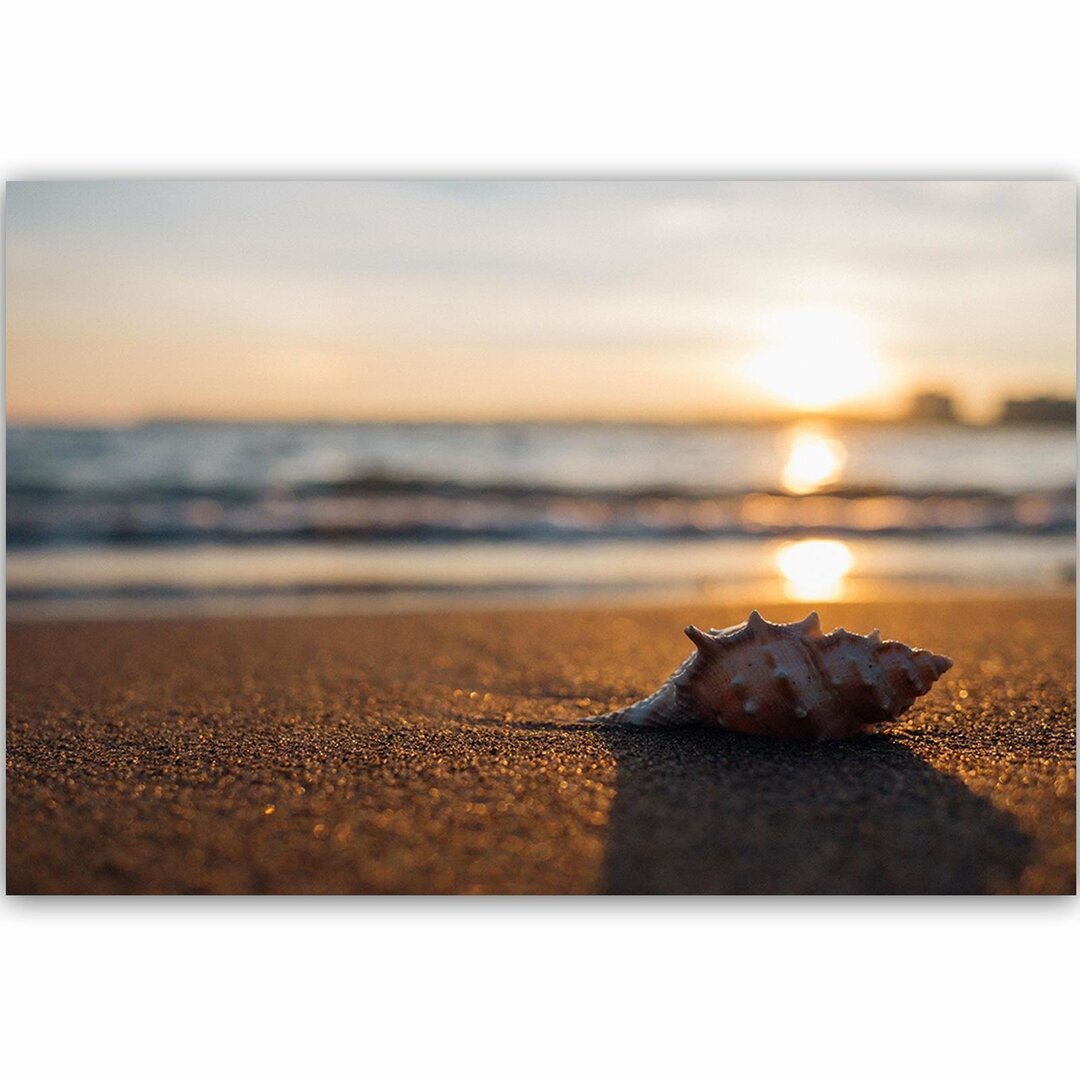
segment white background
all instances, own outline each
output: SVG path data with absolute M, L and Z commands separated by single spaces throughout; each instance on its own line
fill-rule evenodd
M 14 1076 L 624 1076 L 1048 1076 L 1072 1065 L 1078 952 L 1076 899 L 371 899 L 5 899 L 2 914 L 3 1058 Z M 444 175 L 1077 177 L 1076 47 L 1065 4 L 905 3 L 544 3 L 248 4 L 196 2 L 171 7 L 141 3 L 23 3 L 3 20 L 1 144 L 5 179 L 98 176 L 375 176 Z

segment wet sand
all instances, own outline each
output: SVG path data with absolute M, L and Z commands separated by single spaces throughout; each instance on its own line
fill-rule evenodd
M 655 688 L 688 653 L 684 624 L 727 625 L 746 617 L 743 608 L 716 607 L 346 617 L 12 624 L 8 627 L 7 888 L 12 893 L 916 893 L 1071 893 L 1075 891 L 1075 608 L 1072 598 L 819 606 L 824 624 L 893 637 L 953 656 L 956 666 L 891 731 L 836 744 L 781 743 L 712 731 L 670 733 L 582 728 L 573 720 L 620 705 Z M 766 618 L 789 619 L 805 614 L 806 605 L 764 608 Z

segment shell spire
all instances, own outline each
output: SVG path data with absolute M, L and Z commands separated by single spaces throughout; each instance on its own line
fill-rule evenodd
M 691 624 L 684 631 L 696 650 L 654 694 L 621 710 L 594 718 L 595 723 L 654 727 L 715 726 L 746 733 L 789 738 L 844 738 L 873 725 L 896 720 L 952 666 L 952 659 L 894 641 L 883 641 L 877 628 L 865 637 L 839 628 L 825 635 L 816 611 L 791 624 L 771 624 L 754 609 L 745 622 L 722 630 L 704 631 Z
M 694 644 L 700 653 L 709 653 L 715 650 L 717 646 L 715 638 L 691 624 L 684 629 L 685 634 Z

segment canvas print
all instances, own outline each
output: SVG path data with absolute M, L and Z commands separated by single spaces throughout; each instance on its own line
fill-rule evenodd
M 6 889 L 15 894 L 1058 894 L 1075 892 L 1075 184 L 1061 181 L 398 180 L 366 181 L 20 181 L 6 185 L 7 592 Z

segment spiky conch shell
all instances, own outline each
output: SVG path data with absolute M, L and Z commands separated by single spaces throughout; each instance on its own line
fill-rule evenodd
M 785 738 L 832 739 L 848 737 L 869 727 L 898 719 L 952 664 L 952 659 L 894 641 L 883 641 L 877 629 L 865 637 L 839 628 L 825 636 L 816 611 L 794 624 L 771 624 L 753 610 L 746 622 L 726 629 L 705 632 L 692 625 L 684 630 L 697 649 L 656 693 L 625 708 L 591 719 L 594 723 L 651 727 L 716 726 L 745 733 Z

